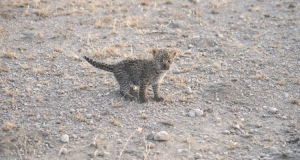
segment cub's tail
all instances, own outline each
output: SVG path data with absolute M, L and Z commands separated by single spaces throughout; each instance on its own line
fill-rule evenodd
M 113 72 L 114 66 L 112 65 L 107 64 L 99 62 L 97 62 L 85 56 L 84 55 L 84 59 L 88 62 L 95 67 L 106 71 Z

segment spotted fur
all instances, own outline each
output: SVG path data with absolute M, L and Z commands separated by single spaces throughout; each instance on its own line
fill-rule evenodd
M 129 93 L 130 87 L 132 85 L 139 86 L 139 92 L 138 97 L 140 103 L 144 103 L 148 101 L 146 93 L 147 86 L 152 86 L 154 94 L 154 99 L 159 102 L 164 100 L 164 98 L 160 96 L 159 91 L 159 85 L 164 77 L 166 73 L 170 68 L 173 62 L 177 52 L 175 50 L 171 51 L 167 49 L 153 49 L 153 58 L 148 60 L 136 59 L 128 60 L 124 60 L 114 65 L 97 62 L 89 58 L 84 56 L 85 59 L 92 65 L 97 68 L 107 71 L 112 72 L 117 80 L 119 84 L 120 88 L 120 94 L 127 99 L 131 100 L 136 100 L 136 97 L 135 97 Z

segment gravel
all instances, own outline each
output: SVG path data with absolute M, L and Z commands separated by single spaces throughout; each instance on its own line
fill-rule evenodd
M 300 18 L 298 1 L 245 0 L 217 1 L 192 0 L 162 1 L 102 1 L 71 1 L 63 0 L 43 1 L 36 3 L 31 0 L 21 1 L 6 1 L 0 4 L 0 41 L 1 45 L 0 56 L 0 159 L 165 159 L 195 159 L 198 152 L 200 159 L 260 159 L 299 159 L 299 148 L 300 98 L 299 42 Z M 160 93 L 165 102 L 155 102 L 152 86 L 147 89 L 148 103 L 140 104 L 136 101 L 128 101 L 120 95 L 119 86 L 112 73 L 92 67 L 82 57 L 87 56 L 97 61 L 112 64 L 125 59 L 139 58 L 144 59 L 152 58 L 152 48 L 166 48 L 177 51 L 177 57 L 160 85 Z M 165 131 L 169 134 L 168 141 L 154 141 L 154 136 L 160 131 Z M 129 93 L 138 97 L 138 86 Z M 183 150 L 188 148 L 188 152 L 177 153 L 179 149 Z M 67 149 L 66 155 L 60 152 L 62 148 Z M 274 152 L 269 149 L 273 146 L 277 147 Z M 122 151 L 135 151 L 128 154 Z M 151 144 L 156 146 L 149 150 Z M 61 137 L 68 135 L 70 139 Z

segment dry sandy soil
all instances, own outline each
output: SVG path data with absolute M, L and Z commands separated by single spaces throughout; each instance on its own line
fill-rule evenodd
M 296 0 L 216 0 L 212 1 L 198 0 L 101 0 L 69 0 L 1 0 L 0 5 L 0 136 L 0 159 L 75 159 L 219 159 L 300 159 L 300 133 L 299 129 L 300 115 L 300 12 L 300 2 Z M 112 74 L 94 68 L 81 58 L 84 54 L 96 60 L 108 63 L 114 63 L 127 58 L 151 58 L 150 48 L 169 48 L 178 50 L 178 55 L 171 69 L 165 78 L 161 88 L 165 101 L 157 104 L 152 98 L 148 104 L 141 104 L 124 100 L 118 92 L 118 85 Z M 152 132 L 166 131 L 169 135 L 169 140 L 161 142 L 147 139 L 147 135 Z M 69 142 L 62 142 L 61 137 L 65 134 L 69 136 Z M 200 114 L 194 115 L 196 108 Z

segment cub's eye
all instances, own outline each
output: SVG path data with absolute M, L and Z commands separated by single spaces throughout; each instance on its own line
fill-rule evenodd
M 172 61 L 168 60 L 169 63 Z
M 161 59 L 160 62 L 163 62 L 163 59 Z

